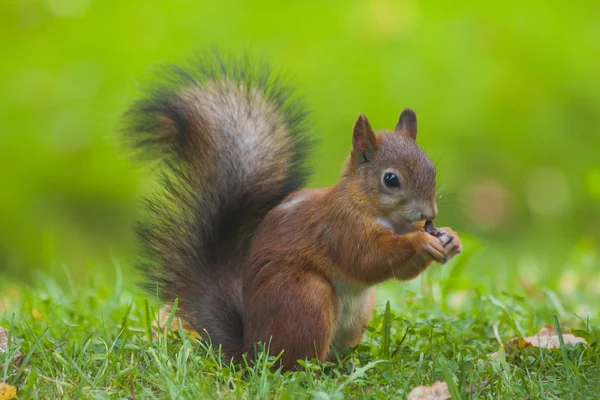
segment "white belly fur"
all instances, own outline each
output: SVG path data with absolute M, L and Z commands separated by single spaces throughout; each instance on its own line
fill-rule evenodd
M 364 321 L 364 317 L 369 307 L 371 292 L 375 290 L 375 287 L 357 285 L 344 282 L 335 282 L 333 283 L 338 299 L 338 313 L 335 326 L 334 335 L 330 351 L 333 350 L 340 352 L 347 346 L 351 336 L 355 335 L 357 328 L 361 329 Z

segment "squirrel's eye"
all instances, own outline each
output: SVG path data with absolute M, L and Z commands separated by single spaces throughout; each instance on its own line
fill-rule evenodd
M 390 188 L 400 188 L 400 183 L 398 178 L 395 173 L 388 172 L 386 173 L 385 173 L 383 177 L 383 181 L 386 186 Z

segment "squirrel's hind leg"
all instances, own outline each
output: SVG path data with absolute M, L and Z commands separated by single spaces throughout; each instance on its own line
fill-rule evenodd
M 247 298 L 244 322 L 244 350 L 253 358 L 256 343 L 261 342 L 268 348 L 270 355 L 278 355 L 283 351 L 281 362 L 286 370 L 298 368 L 297 360 L 317 358 L 325 362 L 331 344 L 335 327 L 336 309 L 335 296 L 332 286 L 323 276 L 303 268 L 293 268 L 289 266 L 273 273 L 273 270 L 257 275 Z

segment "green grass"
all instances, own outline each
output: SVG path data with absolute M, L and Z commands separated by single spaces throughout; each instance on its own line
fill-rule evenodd
M 409 283 L 391 282 L 381 287 L 379 303 L 362 344 L 340 355 L 337 363 L 324 365 L 308 360 L 302 372 L 284 373 L 273 367 L 273 359 L 261 356 L 254 365 L 234 365 L 220 357 L 218 350 L 189 336 L 181 330 L 159 335 L 157 341 L 150 338 L 151 320 L 159 304 L 137 291 L 129 272 L 118 267 L 93 268 L 88 282 L 59 285 L 54 277 L 39 276 L 34 287 L 0 281 L 0 327 L 9 328 L 14 341 L 6 353 L 0 354 L 0 381 L 17 386 L 19 398 L 257 398 L 314 398 L 318 399 L 357 398 L 405 398 L 414 387 L 444 380 L 455 398 L 514 398 L 574 399 L 597 398 L 600 390 L 600 334 L 597 293 L 583 285 L 591 279 L 581 280 L 571 294 L 559 285 L 525 284 L 526 290 L 516 284 L 507 292 L 495 289 L 483 291 L 475 278 L 465 285 L 470 269 L 455 261 L 446 266 L 434 267 L 422 277 Z M 545 324 L 554 324 L 555 315 L 562 328 L 586 339 L 590 345 L 564 346 L 560 349 L 542 349 L 531 347 L 521 351 L 501 352 L 496 361 L 485 356 L 500 349 L 493 328 L 504 342 L 518 335 L 533 335 Z M 584 317 L 579 316 L 583 301 L 588 301 Z M 489 276 L 499 273 L 489 264 Z

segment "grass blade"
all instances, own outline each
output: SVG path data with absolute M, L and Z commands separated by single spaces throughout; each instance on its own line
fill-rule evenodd
M 571 373 L 568 356 L 559 322 L 556 313 L 553 316 L 558 337 L 562 354 L 566 376 L 569 381 L 571 381 Z
M 391 313 L 390 304 L 387 300 L 384 314 L 382 330 L 382 341 L 380 357 L 384 358 L 386 360 L 390 358 L 391 334 Z

